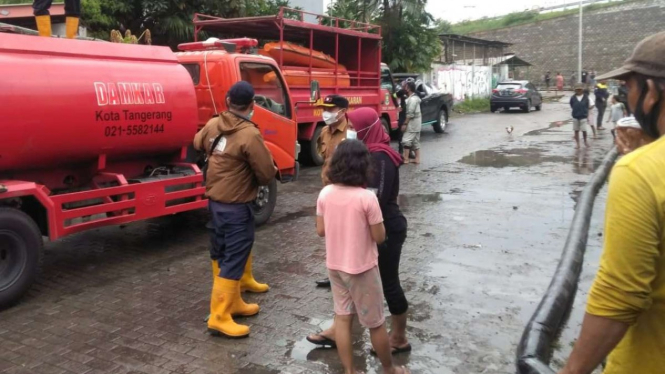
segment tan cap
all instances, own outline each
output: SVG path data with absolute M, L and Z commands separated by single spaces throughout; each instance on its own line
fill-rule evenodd
M 623 67 L 596 77 L 596 80 L 613 79 L 621 79 L 632 73 L 639 73 L 647 76 L 654 77 L 665 78 L 665 60 L 663 57 L 665 54 L 665 32 L 660 32 L 643 39 L 635 48 L 631 56 L 625 61 Z

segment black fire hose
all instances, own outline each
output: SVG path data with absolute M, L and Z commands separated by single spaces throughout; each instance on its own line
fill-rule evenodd
M 618 155 L 615 147 L 604 158 L 600 167 L 594 174 L 580 196 L 560 261 L 550 284 L 546 292 L 524 331 L 520 342 L 517 348 L 517 373 L 522 374 L 555 374 L 554 370 L 549 367 L 552 354 L 552 344 L 557 338 L 570 313 L 575 297 L 587 243 L 588 234 L 595 198 L 606 181 L 610 171 Z

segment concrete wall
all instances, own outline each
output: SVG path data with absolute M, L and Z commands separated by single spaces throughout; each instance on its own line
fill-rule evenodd
M 430 73 L 425 75 L 425 80 L 433 86 L 443 92 L 452 94 L 455 101 L 462 101 L 466 98 L 479 97 L 489 97 L 492 87 L 492 67 L 482 66 L 448 65 L 434 64 Z
M 583 49 L 583 69 L 596 71 L 602 73 L 619 67 L 630 54 L 637 43 L 645 37 L 661 31 L 665 31 L 665 0 L 644 0 L 623 3 L 608 8 L 584 12 Z M 532 80 L 536 85 L 541 85 L 545 72 L 551 71 L 553 79 L 558 71 L 562 71 L 567 84 L 572 73 L 577 72 L 578 54 L 578 35 L 579 19 L 577 14 L 536 23 L 471 34 L 470 36 L 513 43 L 507 50 L 515 53 L 521 58 L 533 64 L 524 78 Z

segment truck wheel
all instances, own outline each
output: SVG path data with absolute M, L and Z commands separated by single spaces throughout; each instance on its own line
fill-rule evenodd
M 317 126 L 313 134 L 312 139 L 308 142 L 303 142 L 301 155 L 303 156 L 303 162 L 309 165 L 318 166 L 323 165 L 324 161 L 323 155 L 318 152 L 317 142 L 319 137 L 320 137 L 323 126 Z
M 448 114 L 446 110 L 442 109 L 438 112 L 437 122 L 433 124 L 433 128 L 436 133 L 444 133 L 447 126 L 448 118 Z
M 0 310 L 13 305 L 26 293 L 36 279 L 41 263 L 43 248 L 43 242 L 41 232 L 31 217 L 19 210 L 11 208 L 0 208 Z
M 391 127 L 390 123 L 384 118 L 382 116 L 381 121 L 381 123 L 385 132 L 389 135 L 390 135 L 392 130 Z
M 260 226 L 267 222 L 275 209 L 277 197 L 277 186 L 276 179 L 274 179 L 266 186 L 261 186 L 256 199 L 252 204 L 252 208 L 254 212 L 254 217 L 256 226 Z

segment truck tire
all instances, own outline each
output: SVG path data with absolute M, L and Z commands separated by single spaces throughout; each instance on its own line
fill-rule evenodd
M 319 154 L 317 147 L 318 138 L 320 137 L 323 126 L 319 124 L 316 128 L 313 134 L 312 139 L 308 142 L 303 142 L 301 155 L 303 156 L 303 162 L 311 166 L 319 166 L 323 165 L 324 161 L 323 155 Z
M 277 198 L 277 186 L 276 179 L 274 179 L 266 186 L 260 187 L 256 200 L 252 203 L 252 207 L 254 214 L 255 225 L 260 226 L 267 222 L 275 209 Z
M 35 281 L 40 269 L 43 249 L 43 241 L 41 233 L 33 219 L 22 211 L 11 208 L 0 208 L 0 310 L 4 309 L 13 305 L 24 295 Z
M 447 110 L 441 108 L 438 114 L 437 120 L 438 121 L 433 124 L 433 128 L 436 133 L 444 133 L 447 126 L 448 118 L 448 114 Z
M 390 123 L 383 117 L 381 117 L 381 125 L 382 125 L 385 132 L 389 135 L 390 135 L 392 131 Z

